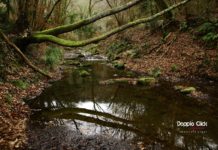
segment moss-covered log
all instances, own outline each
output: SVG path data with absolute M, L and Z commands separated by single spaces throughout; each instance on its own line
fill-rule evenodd
M 118 13 L 127 9 L 137 4 L 144 0 L 134 0 L 130 2 L 129 2 L 124 5 L 108 10 L 96 15 L 86 19 L 76 22 L 72 24 L 66 25 L 61 26 L 50 29 L 45 30 L 34 33 L 36 34 L 44 34 L 53 35 L 57 35 L 65 33 L 70 32 L 81 27 L 92 23 L 102 18 Z
M 30 41 L 33 42 L 44 42 L 46 41 L 58 44 L 59 45 L 71 47 L 79 47 L 84 46 L 89 44 L 98 42 L 107 38 L 117 33 L 122 31 L 140 24 L 148 22 L 153 20 L 160 16 L 165 14 L 174 9 L 185 4 L 192 0 L 185 0 L 173 5 L 166 9 L 156 14 L 149 17 L 144 18 L 136 20 L 137 21 L 130 22 L 126 24 L 112 30 L 104 34 L 97 37 L 86 40 L 80 41 L 75 41 L 67 40 L 51 35 L 47 35 L 47 33 L 52 34 L 50 33 L 54 34 L 67 32 L 75 28 L 68 26 L 62 26 L 58 28 L 58 27 L 54 29 L 50 30 L 46 30 L 49 32 L 44 32 L 46 31 L 37 34 L 33 34 L 30 38 Z

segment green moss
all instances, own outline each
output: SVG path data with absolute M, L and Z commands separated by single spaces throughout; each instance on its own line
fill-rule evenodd
M 142 77 L 138 79 L 138 84 L 146 85 L 150 85 L 156 82 L 156 79 L 152 77 Z
M 30 84 L 22 80 L 15 80 L 11 82 L 14 83 L 12 84 L 19 88 L 24 90 L 28 88 L 29 85 Z
M 90 73 L 88 71 L 84 70 L 80 70 L 79 73 L 79 74 L 81 77 L 85 77 L 90 76 Z
M 117 69 L 125 69 L 125 66 L 123 62 L 119 61 L 115 61 L 113 64 L 113 66 Z
M 196 88 L 192 87 L 188 87 L 180 85 L 178 85 L 174 87 L 174 89 L 179 91 L 184 94 L 190 94 L 196 91 Z
M 183 89 L 182 88 L 181 93 L 188 94 L 192 93 L 193 92 L 197 90 L 193 87 L 187 87 Z

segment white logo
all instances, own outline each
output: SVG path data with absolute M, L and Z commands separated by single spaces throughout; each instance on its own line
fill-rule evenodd
M 200 127 L 207 127 L 208 125 L 209 124 L 205 121 L 195 121 L 197 122 L 189 121 L 187 122 L 177 121 L 177 127 L 193 127 L 195 126 Z

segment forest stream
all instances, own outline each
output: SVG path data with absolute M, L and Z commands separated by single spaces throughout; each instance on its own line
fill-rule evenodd
M 78 68 L 68 67 L 64 69 L 64 77 L 60 80 L 55 82 L 38 97 L 27 102 L 32 110 L 29 127 L 29 149 L 111 149 L 115 150 L 138 149 L 202 149 L 218 149 L 218 122 L 217 109 L 211 107 L 207 104 L 200 105 L 195 98 L 189 97 L 174 90 L 172 83 L 161 81 L 154 86 L 134 85 L 126 83 L 102 84 L 98 83 L 111 78 L 132 77 L 138 77 L 138 74 L 124 70 L 118 70 L 113 68 L 104 61 L 93 61 L 85 60 L 83 67 Z M 216 89 L 218 89 L 218 85 L 199 83 L 198 87 L 205 91 L 210 91 L 208 98 L 208 103 L 218 103 Z M 90 73 L 88 77 L 80 77 L 79 72 L 82 68 Z M 198 125 L 185 127 L 180 126 L 178 122 L 190 122 Z

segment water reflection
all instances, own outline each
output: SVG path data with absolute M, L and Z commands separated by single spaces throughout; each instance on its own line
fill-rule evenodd
M 63 125 L 71 129 L 79 131 L 82 134 L 90 134 L 88 135 L 99 134 L 125 140 L 128 139 L 142 141 L 146 144 L 149 144 L 153 142 L 162 143 L 165 147 L 173 149 L 198 149 L 202 148 L 209 149 L 217 149 L 218 137 L 217 132 L 218 134 L 218 119 L 213 114 L 218 112 L 215 110 L 211 111 L 209 107 L 205 106 L 200 106 L 193 102 L 193 100 L 177 93 L 171 89 L 169 85 L 163 83 L 161 86 L 152 88 L 141 86 L 136 86 L 125 84 L 101 85 L 97 83 L 102 80 L 113 78 L 114 73 L 119 75 L 117 76 L 127 76 L 124 72 L 114 70 L 104 64 L 98 63 L 93 63 L 90 70 L 91 76 L 88 78 L 80 78 L 77 71 L 72 71 L 68 72 L 66 78 L 53 84 L 53 86 L 49 88 L 38 98 L 29 102 L 30 107 L 34 110 L 36 110 L 31 117 L 33 124 L 40 126 L 47 122 L 51 121 L 56 125 Z M 176 121 L 195 121 L 200 120 L 208 122 L 208 127 L 205 128 L 202 133 L 191 133 L 191 128 L 180 128 L 176 126 Z

